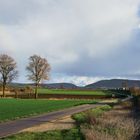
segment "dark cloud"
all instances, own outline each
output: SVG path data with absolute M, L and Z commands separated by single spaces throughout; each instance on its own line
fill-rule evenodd
M 139 47 L 140 42 L 139 38 L 140 36 L 140 32 L 138 29 L 137 31 L 133 33 L 133 37 L 126 43 L 121 47 L 115 51 L 112 52 L 107 55 L 100 58 L 93 58 L 89 56 L 89 55 L 86 51 L 80 52 L 78 60 L 70 65 L 68 64 L 63 67 L 61 67 L 57 69 L 59 72 L 64 73 L 66 72 L 71 75 L 86 76 L 90 76 L 94 77 L 96 76 L 103 77 L 101 76 L 118 77 L 127 77 L 136 78 L 137 76 L 140 77 L 140 74 L 136 74 L 137 71 L 140 71 L 140 65 L 139 61 L 140 57 L 140 45 Z
M 139 46 L 140 42 L 139 38 L 140 34 L 139 21 L 139 0 L 116 0 L 110 0 L 107 2 L 100 0 L 69 0 L 65 1 L 61 0 L 13 0 L 15 1 L 8 0 L 0 1 L 0 51 L 12 55 L 18 62 L 21 76 L 19 81 L 27 81 L 23 78 L 26 75 L 25 68 L 29 56 L 33 54 L 38 54 L 47 58 L 51 64 L 52 68 L 52 81 L 61 78 L 62 81 L 70 81 L 82 84 L 87 83 L 93 78 L 93 82 L 95 77 L 97 79 L 112 77 L 129 77 L 134 78 L 139 77 L 140 69 L 139 63 L 140 53 L 140 48 Z

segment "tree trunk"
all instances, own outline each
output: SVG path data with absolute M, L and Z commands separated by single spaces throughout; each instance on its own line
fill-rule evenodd
M 35 99 L 39 98 L 38 97 L 38 83 L 36 83 L 35 92 Z
M 5 89 L 6 85 L 7 84 L 3 83 L 3 97 L 5 97 Z
M 15 98 L 18 98 L 18 90 L 15 90 Z

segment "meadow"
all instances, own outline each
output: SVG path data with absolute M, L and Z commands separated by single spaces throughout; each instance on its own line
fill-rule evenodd
M 79 105 L 83 104 L 92 103 L 96 103 L 96 101 L 90 100 L 48 100 L 44 99 L 42 100 L 36 99 L 38 100 L 30 99 L 0 99 L 0 122 L 4 121 L 17 119 L 21 118 L 35 115 L 44 113 L 58 110 L 62 109 Z
M 39 88 L 38 91 L 39 94 L 59 94 L 74 95 L 94 95 L 101 96 L 108 95 L 108 96 L 112 95 L 112 93 L 108 91 L 96 90 L 79 90 L 65 89 L 53 89 Z

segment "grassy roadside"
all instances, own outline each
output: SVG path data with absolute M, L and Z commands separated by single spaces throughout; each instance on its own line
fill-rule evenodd
M 54 111 L 71 107 L 83 104 L 94 103 L 92 104 L 97 103 L 97 101 L 91 100 L 45 100 L 47 99 L 43 100 L 25 99 L 0 99 L 0 122 L 11 120 L 17 119 L 25 117 L 32 116 L 48 112 L 50 112 Z
M 68 130 L 63 130 L 59 131 L 61 130 L 51 131 L 44 132 L 32 133 L 21 133 L 16 135 L 10 136 L 12 137 L 3 138 L 3 140 L 84 140 L 84 137 L 82 133 L 79 133 L 78 129 L 74 129 L 76 128 Z
M 109 140 L 135 140 L 135 139 L 139 133 L 140 126 L 140 122 L 134 118 L 133 110 L 133 106 L 132 102 L 128 101 L 114 107 L 111 111 L 103 113 L 104 114 L 99 117 L 89 116 L 90 120 L 88 124 L 89 125 L 82 124 L 80 125 L 81 131 L 84 135 L 87 140 Z
M 91 109 L 87 111 L 79 113 L 72 115 L 72 117 L 76 122 L 78 126 L 81 126 L 83 124 L 89 124 L 91 120 L 92 121 L 96 121 L 96 118 L 100 116 L 105 112 L 111 110 L 112 107 L 108 105 L 102 105 L 104 106 L 100 106 L 93 109 Z

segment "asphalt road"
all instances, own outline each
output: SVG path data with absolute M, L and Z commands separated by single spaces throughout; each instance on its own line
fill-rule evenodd
M 47 122 L 55 120 L 59 118 L 64 117 L 68 115 L 72 115 L 72 114 L 84 111 L 89 109 L 94 108 L 98 106 L 101 106 L 101 104 L 91 104 L 89 105 L 83 105 L 70 108 L 62 110 L 49 113 L 38 116 L 28 118 L 24 119 L 17 120 L 4 123 L 0 123 L 0 138 L 12 135 L 17 133 L 24 129 L 37 125 L 42 124 L 45 122 Z

